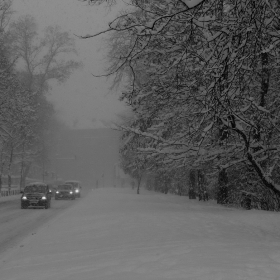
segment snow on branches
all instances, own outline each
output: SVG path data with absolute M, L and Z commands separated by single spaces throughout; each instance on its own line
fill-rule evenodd
M 278 94 L 280 89 L 279 78 L 279 67 L 280 55 L 278 46 L 280 42 L 279 30 L 280 8 L 277 1 L 251 0 L 170 1 L 172 0 L 138 1 L 130 1 L 134 9 L 123 13 L 110 24 L 108 30 L 116 34 L 120 32 L 125 40 L 116 40 L 116 35 L 112 35 L 110 58 L 112 64 L 111 73 L 122 72 L 126 78 L 126 88 L 121 98 L 127 101 L 135 114 L 135 120 L 131 123 L 130 132 L 141 136 L 145 144 L 145 153 L 150 155 L 158 164 L 162 164 L 164 158 L 171 159 L 179 167 L 183 163 L 201 165 L 207 163 L 217 170 L 224 166 L 247 164 L 261 180 L 264 186 L 276 193 L 280 194 L 274 174 L 267 176 L 272 166 L 277 166 L 279 151 L 280 100 Z

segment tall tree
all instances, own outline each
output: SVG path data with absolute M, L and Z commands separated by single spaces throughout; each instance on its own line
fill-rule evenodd
M 23 87 L 21 85 L 15 73 L 13 66 L 10 62 L 8 52 L 4 43 L 3 42 L 3 37 L 1 37 L 0 42 L 0 112 L 1 110 L 0 119 L 0 127 L 1 131 L 0 135 L 1 163 L 0 177 L 4 173 L 8 175 L 9 187 L 11 186 L 11 176 L 12 168 L 18 156 L 18 150 L 20 145 L 26 142 L 26 138 L 22 135 L 30 135 L 30 128 L 28 124 L 34 117 L 34 113 L 32 105 L 33 101 L 33 95 Z
M 37 23 L 32 16 L 27 15 L 20 18 L 11 24 L 9 30 L 9 38 L 13 52 L 13 57 L 16 61 L 19 70 L 18 74 L 22 82 L 27 90 L 33 93 L 32 107 L 36 116 L 29 125 L 37 136 L 33 148 L 33 155 L 39 161 L 40 165 L 45 166 L 47 161 L 47 156 L 49 147 L 48 142 L 50 136 L 55 112 L 51 103 L 46 98 L 45 93 L 50 90 L 50 81 L 55 81 L 59 83 L 65 82 L 70 76 L 73 71 L 81 67 L 81 63 L 72 59 L 71 56 L 76 53 L 74 38 L 73 40 L 67 32 L 62 31 L 60 27 L 56 26 L 50 26 L 45 29 L 42 36 L 39 36 Z M 25 163 L 25 170 L 28 171 L 30 167 L 31 161 Z
M 35 19 L 31 16 L 27 15 L 18 19 L 17 21 L 12 23 L 10 27 L 10 35 L 12 39 L 12 46 L 14 53 L 18 60 L 24 63 L 23 69 L 28 88 L 38 92 L 43 92 L 48 90 L 49 86 L 49 81 L 53 79 L 59 82 L 64 82 L 74 70 L 81 66 L 80 63 L 71 59 L 64 59 L 68 56 L 76 53 L 74 41 L 67 32 L 63 32 L 59 26 L 50 26 L 45 29 L 43 37 L 38 36 L 38 27 Z
M 280 9 L 278 1 L 252 0 L 170 1 L 130 1 L 135 7 L 135 12 L 123 13 L 109 24 L 109 28 L 103 32 L 121 32 L 123 38 L 131 38 L 124 41 L 123 53 L 113 65 L 115 71 L 130 71 L 130 83 L 123 97 L 136 113 L 137 120 L 131 124 L 130 130 L 139 135 L 150 139 L 149 153 L 155 157 L 165 155 L 166 167 L 171 161 L 179 167 L 184 164 L 198 165 L 208 162 L 219 170 L 244 163 L 250 167 L 260 179 L 264 187 L 280 198 L 280 187 L 271 175 L 279 163 L 279 98 L 277 93 L 279 89 L 277 77 L 279 56 L 279 29 Z M 84 38 L 97 36 L 99 33 Z M 91 1 L 98 3 L 105 1 Z

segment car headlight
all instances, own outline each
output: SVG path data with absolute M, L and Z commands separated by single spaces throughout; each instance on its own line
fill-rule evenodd
M 44 196 L 40 199 L 45 200 L 46 200 L 46 196 Z
M 77 189 L 74 191 L 77 193 L 80 191 Z
M 27 198 L 28 197 L 24 196 L 23 195 L 22 200 L 27 200 Z
M 59 194 L 59 191 L 56 191 L 57 194 Z
M 72 190 L 71 192 L 70 190 L 70 194 L 73 194 Z

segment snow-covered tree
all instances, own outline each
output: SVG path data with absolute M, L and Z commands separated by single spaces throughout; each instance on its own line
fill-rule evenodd
M 120 160 L 121 166 L 125 173 L 130 175 L 134 179 L 137 181 L 137 194 L 141 193 L 140 192 L 140 188 L 141 182 L 143 178 L 147 172 L 149 168 L 149 163 L 147 158 L 145 154 L 141 153 L 137 150 L 144 146 L 145 146 L 146 139 L 129 131 L 123 133 L 122 138 L 122 145 L 120 149 Z
M 150 146 L 145 148 L 145 152 L 161 160 L 163 155 L 166 166 L 199 165 L 209 162 L 217 171 L 244 164 L 254 171 L 264 187 L 279 197 L 280 187 L 274 179 L 273 173 L 279 164 L 279 86 L 278 82 L 279 54 L 279 29 L 280 9 L 278 1 L 231 0 L 191 1 L 169 1 L 130 1 L 136 10 L 123 13 L 110 23 L 106 32 L 120 32 L 124 38 L 122 52 L 113 65 L 115 71 L 130 71 L 130 83 L 123 97 L 136 113 L 137 121 L 132 122 L 131 131 L 149 140 Z M 99 34 L 86 35 L 84 38 L 93 37 Z
M 1 177 L 3 173 L 8 174 L 9 182 L 9 187 L 11 184 L 11 176 L 12 168 L 18 159 L 19 153 L 19 147 L 28 140 L 22 135 L 29 135 L 29 139 L 33 134 L 30 130 L 30 122 L 34 117 L 34 111 L 32 107 L 33 95 L 22 86 L 21 85 L 15 72 L 13 66 L 10 62 L 7 48 L 3 40 L 6 36 L 0 37 L 0 112 L 1 110 L 0 119 L 0 126 L 1 132 L 0 136 L 1 166 Z
M 72 72 L 81 66 L 80 62 L 71 59 L 70 55 L 76 54 L 74 39 L 70 37 L 69 33 L 62 31 L 60 27 L 56 26 L 50 26 L 45 29 L 43 36 L 38 36 L 38 27 L 36 21 L 32 16 L 27 15 L 20 18 L 16 21 L 10 24 L 8 38 L 10 42 L 10 47 L 13 51 L 13 58 L 16 62 L 19 77 L 27 90 L 33 93 L 32 107 L 35 112 L 36 117 L 30 125 L 37 136 L 33 146 L 33 155 L 44 170 L 47 161 L 47 157 L 50 147 L 50 138 L 55 112 L 52 104 L 46 98 L 45 93 L 50 90 L 50 81 L 61 83 L 65 82 L 70 76 Z M 29 171 L 31 161 L 25 164 L 25 171 Z
M 49 26 L 45 29 L 43 37 L 38 36 L 38 27 L 35 19 L 31 16 L 27 15 L 20 18 L 11 24 L 9 31 L 12 42 L 11 46 L 18 61 L 24 64 L 23 69 L 24 80 L 26 81 L 28 88 L 41 93 L 49 89 L 49 80 L 54 80 L 59 82 L 63 82 L 68 79 L 72 72 L 82 65 L 80 63 L 71 59 L 65 60 L 64 57 L 68 54 L 74 54 L 76 53 L 74 41 L 67 32 L 63 32 L 59 26 Z

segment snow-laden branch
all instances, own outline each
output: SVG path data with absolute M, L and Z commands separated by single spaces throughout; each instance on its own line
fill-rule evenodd
M 179 0 L 182 2 L 189 8 L 193 8 L 197 6 L 206 0 Z

